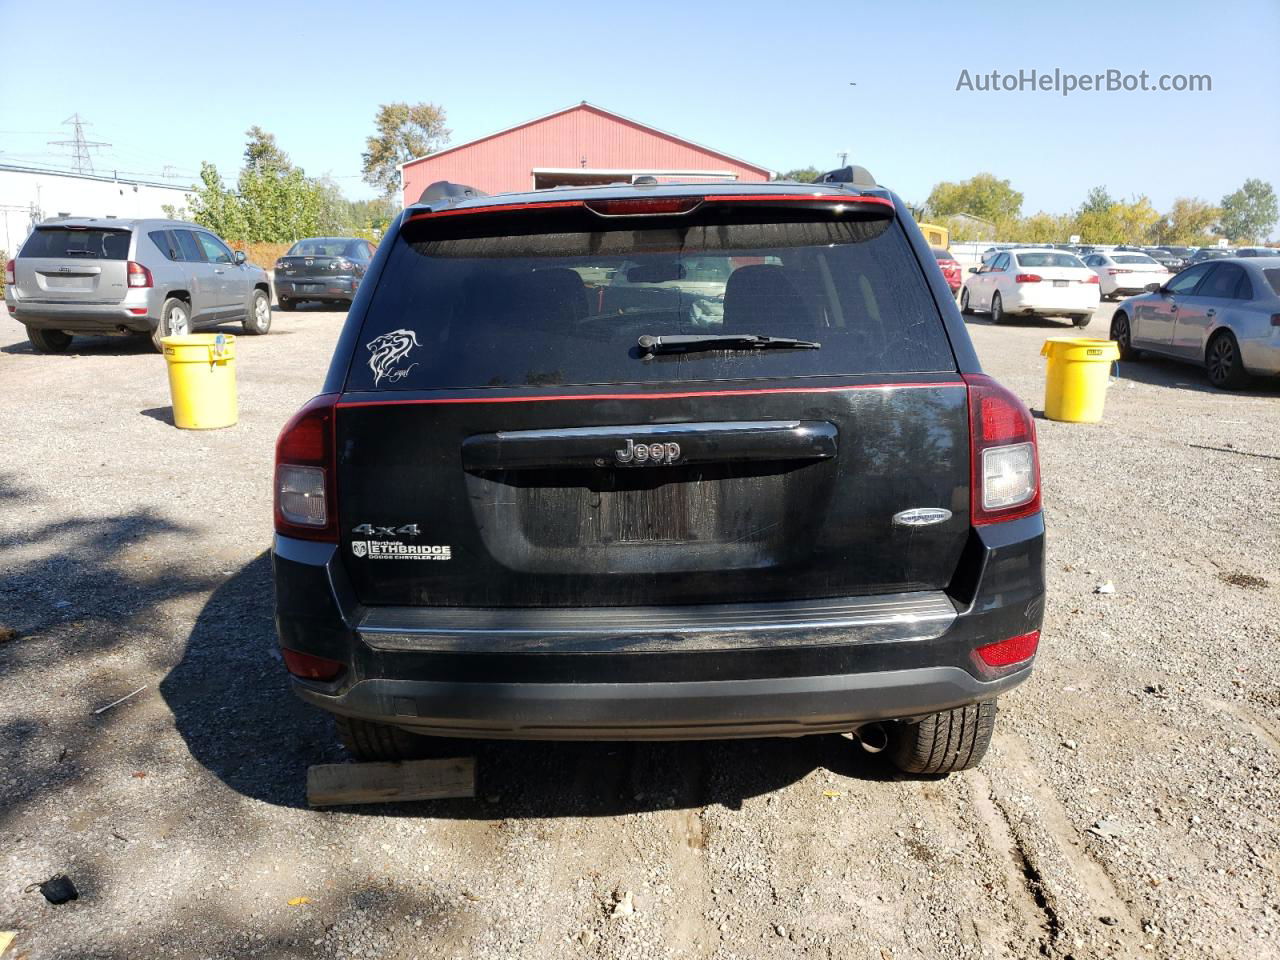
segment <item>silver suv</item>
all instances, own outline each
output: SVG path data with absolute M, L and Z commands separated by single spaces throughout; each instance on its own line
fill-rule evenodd
M 211 232 L 189 222 L 159 219 L 59 218 L 43 222 L 32 231 L 16 258 L 6 264 L 5 298 L 9 314 L 25 326 L 33 349 L 44 354 L 67 351 L 74 335 L 108 335 L 149 334 L 158 351 L 161 337 L 185 334 L 207 326 L 239 320 L 248 334 L 266 334 L 271 325 L 270 288 L 265 270 L 247 263 L 244 252 L 236 252 Z

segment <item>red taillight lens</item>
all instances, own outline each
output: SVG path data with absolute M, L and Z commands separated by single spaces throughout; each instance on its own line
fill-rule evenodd
M 1041 510 L 1041 499 L 1037 443 L 1034 423 L 1029 412 L 1016 395 L 984 374 L 966 374 L 962 377 L 968 385 L 971 447 L 971 523 L 976 526 L 1005 521 L 1031 515 Z
M 1100 282 L 1098 275 L 1094 274 L 1088 277 L 1084 282 L 1090 284 L 1099 284 Z
M 321 395 L 308 402 L 286 425 L 277 440 L 274 495 L 275 529 L 279 533 L 300 538 L 330 542 L 337 542 L 333 425 L 336 395 Z
M 1040 275 L 1023 273 L 1025 274 L 1017 274 L 1015 277 L 1015 283 L 1037 283 L 1043 281 Z
M 330 681 L 339 676 L 346 667 L 342 662 L 283 648 L 282 653 L 285 665 L 289 672 L 301 678 L 322 681 Z
M 6 285 L 12 285 L 16 284 L 16 263 L 14 259 L 10 259 L 6 262 L 5 269 L 5 281 Z
M 1024 662 L 1032 658 L 1036 654 L 1041 631 L 1036 630 L 977 648 L 976 653 L 983 663 L 990 667 L 1004 667 Z
M 1270 320 L 1270 322 L 1273 327 L 1280 327 L 1280 314 L 1272 314 Z
M 133 288 L 149 288 L 153 286 L 153 280 L 151 272 L 141 264 L 131 261 L 127 262 L 127 279 L 128 287 Z
M 611 199 L 591 200 L 586 202 L 586 207 L 599 215 L 612 216 L 667 215 L 689 213 L 703 202 L 698 197 L 654 197 L 635 199 Z

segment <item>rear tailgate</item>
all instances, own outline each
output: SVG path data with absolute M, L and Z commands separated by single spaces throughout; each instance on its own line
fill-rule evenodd
M 105 229 L 60 225 L 38 227 L 27 240 L 15 262 L 15 294 L 20 299 L 32 302 L 101 304 L 121 302 L 127 292 L 127 262 L 132 232 L 127 229 Z
M 276 268 L 281 276 L 288 279 L 298 279 L 315 278 L 322 279 L 350 273 L 351 262 L 336 256 L 283 256 L 277 261 Z M 345 268 L 341 265 L 345 263 Z
M 364 604 L 487 607 L 634 606 L 817 598 L 942 589 L 950 580 L 969 532 L 968 401 L 935 304 L 901 227 L 879 210 L 850 221 L 847 207 L 837 223 L 796 211 L 722 215 L 714 230 L 673 231 L 656 217 L 625 231 L 579 211 L 536 234 L 527 224 L 462 224 L 503 218 L 488 215 L 408 228 L 397 237 L 368 310 L 335 425 L 341 555 L 357 596 Z M 645 358 L 635 347 L 638 334 L 693 333 L 709 322 L 692 295 L 662 277 L 687 273 L 677 259 L 715 255 L 725 258 L 724 310 L 710 329 L 818 339 L 821 350 L 711 351 Z M 668 291 L 665 305 L 604 309 L 585 293 L 583 278 L 611 260 L 649 265 L 645 276 Z
M 968 454 L 966 388 L 954 378 L 938 377 L 933 384 L 800 388 L 778 392 L 767 386 L 678 397 L 658 393 L 521 402 L 389 403 L 349 399 L 336 414 L 342 552 L 358 596 L 366 603 L 484 606 L 592 606 L 796 599 L 943 588 L 956 566 L 968 529 Z M 894 522 L 895 516 L 921 506 L 951 510 L 951 519 L 925 527 Z M 641 445 L 662 451 L 663 461 L 621 463 L 618 454 Z

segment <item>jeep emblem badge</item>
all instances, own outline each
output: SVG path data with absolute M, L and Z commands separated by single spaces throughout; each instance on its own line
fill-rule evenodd
M 678 443 L 672 442 L 645 444 L 647 443 L 637 443 L 632 439 L 627 439 L 625 447 L 615 450 L 615 457 L 618 463 L 626 464 L 635 463 L 670 464 L 678 460 L 681 455 L 681 449 Z

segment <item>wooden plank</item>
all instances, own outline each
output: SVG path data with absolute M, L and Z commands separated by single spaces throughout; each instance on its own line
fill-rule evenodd
M 307 782 L 307 799 L 310 806 L 323 806 L 471 797 L 475 795 L 474 757 L 461 758 L 351 764 L 316 765 L 309 768 Z

